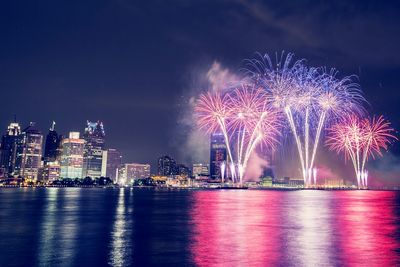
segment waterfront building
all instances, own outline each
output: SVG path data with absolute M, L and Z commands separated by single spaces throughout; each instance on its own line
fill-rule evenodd
M 193 170 L 192 168 L 193 176 L 196 177 L 200 177 L 209 176 L 209 164 L 200 163 L 197 163 L 193 164 Z
M 61 172 L 61 166 L 59 161 L 48 161 L 50 162 L 46 162 L 43 169 L 43 179 L 46 181 L 52 181 L 57 180 L 60 178 Z
M 8 126 L 6 134 L 3 135 L 1 140 L 0 155 L 0 168 L 3 176 L 11 176 L 14 174 L 16 161 L 17 149 L 17 144 L 20 143 L 22 138 L 20 125 L 15 121 Z
M 102 174 L 102 163 L 103 152 L 105 148 L 105 135 L 103 123 L 99 121 L 97 122 L 93 122 L 87 121 L 87 125 L 83 137 L 85 141 L 84 150 L 83 175 L 84 177 L 99 178 Z
M 177 167 L 177 175 L 179 175 L 185 177 L 189 177 L 191 176 L 191 172 L 190 168 L 186 166 L 183 164 L 178 164 Z
M 29 180 L 37 180 L 38 178 L 39 170 L 42 166 L 42 156 L 43 136 L 41 132 L 37 129 L 34 122 L 31 122 L 29 126 L 22 131 L 22 137 L 18 141 L 17 146 L 16 157 L 15 172 L 17 175 Z
M 61 145 L 61 141 L 62 137 L 55 131 L 55 122 L 53 121 L 52 125 L 46 137 L 45 147 L 44 152 L 44 162 L 45 166 L 48 162 L 52 162 L 60 160 L 60 155 L 61 151 L 60 147 Z
M 227 148 L 225 142 L 224 137 L 222 133 L 215 133 L 211 135 L 210 146 L 210 178 L 215 179 L 217 179 L 221 178 L 221 164 L 225 161 L 226 163 L 227 157 Z
M 176 175 L 177 173 L 177 166 L 176 161 L 172 158 L 170 156 L 166 155 L 167 156 L 163 156 L 158 159 L 158 175 L 163 176 L 169 176 Z
M 85 141 L 84 139 L 80 139 L 80 132 L 70 132 L 69 137 L 62 140 L 61 166 L 61 172 L 60 174 L 61 178 L 83 178 L 83 157 Z
M 118 174 L 117 183 L 122 184 L 134 183 L 134 180 L 148 178 L 150 177 L 150 166 L 149 164 L 129 163 L 124 163 L 126 164 L 121 164 L 118 169 Z
M 117 176 L 117 171 L 118 167 L 122 164 L 122 156 L 120 152 L 116 149 L 111 148 L 104 151 L 103 152 L 102 172 L 102 176 L 105 177 L 109 177 L 112 181 L 116 182 Z

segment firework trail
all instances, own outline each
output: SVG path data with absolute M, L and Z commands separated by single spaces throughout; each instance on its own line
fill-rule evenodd
M 225 142 L 227 149 L 229 160 L 233 161 L 232 153 L 230 147 L 229 143 L 229 139 L 227 129 L 227 119 L 231 116 L 230 99 L 226 94 L 216 93 L 211 93 L 210 92 L 201 95 L 199 99 L 195 108 L 196 113 L 198 118 L 197 122 L 200 128 L 206 130 L 207 134 L 208 133 L 222 132 Z M 236 178 L 235 169 L 231 169 L 232 180 Z
M 357 182 L 359 188 L 368 186 L 368 173 L 365 169 L 366 162 L 370 157 L 375 158 L 376 155 L 382 156 L 382 150 L 387 150 L 388 146 L 393 140 L 397 140 L 397 137 L 393 135 L 394 129 L 390 127 L 390 122 L 386 121 L 383 116 L 362 119 L 354 115 L 352 115 L 343 121 L 332 126 L 329 130 L 329 134 L 326 143 L 330 150 L 335 151 L 338 153 L 344 153 L 346 160 L 350 159 L 352 162 L 356 176 Z
M 275 61 L 272 60 L 268 54 L 262 55 L 258 53 L 258 58 L 247 60 L 246 65 L 245 74 L 250 77 L 255 84 L 264 88 L 274 103 L 274 107 L 280 109 L 286 116 L 290 131 L 292 132 L 298 152 L 303 177 L 305 185 L 317 184 L 315 178 L 313 182 L 313 172 L 317 150 L 322 131 L 325 126 L 341 117 L 345 114 L 354 113 L 362 113 L 362 103 L 365 101 L 362 95 L 358 84 L 353 82 L 354 76 L 349 76 L 342 79 L 337 78 L 337 72 L 334 68 L 327 72 L 325 68 L 319 68 L 307 67 L 304 60 L 294 60 L 293 54 L 289 53 L 285 56 L 283 52 L 279 58 L 277 54 Z
M 272 149 L 278 140 L 280 123 L 278 121 L 279 116 L 277 111 L 271 107 L 270 103 L 265 91 L 260 89 L 255 88 L 253 84 L 243 84 L 224 93 L 214 94 L 207 93 L 200 96 L 195 110 L 197 114 L 199 127 L 204 129 L 209 133 L 220 131 L 224 134 L 225 141 L 229 157 L 231 162 L 230 169 L 232 175 L 232 179 L 238 178 L 240 183 L 243 184 L 243 179 L 249 159 L 254 150 L 257 146 L 262 145 Z M 236 151 L 234 156 L 232 151 Z

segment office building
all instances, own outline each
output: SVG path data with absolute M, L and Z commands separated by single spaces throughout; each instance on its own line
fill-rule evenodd
M 104 151 L 103 152 L 102 176 L 107 177 L 109 177 L 112 181 L 116 182 L 117 175 L 117 171 L 118 167 L 122 164 L 122 156 L 120 152 L 116 149 L 111 149 L 111 148 Z
M 60 178 L 61 174 L 61 166 L 59 161 L 50 161 L 46 163 L 45 162 L 42 173 L 43 179 L 46 181 L 52 181 L 57 180 Z
M 19 141 L 17 145 L 16 160 L 15 169 L 15 173 L 19 176 L 29 180 L 37 180 L 38 178 L 39 168 L 43 167 L 42 166 L 42 156 L 43 136 L 41 132 L 36 128 L 35 123 L 31 122 L 29 126 L 22 131 L 22 137 Z
M 62 137 L 55 131 L 55 122 L 53 121 L 52 125 L 46 137 L 45 147 L 44 152 L 44 162 L 45 166 L 48 162 L 53 162 L 59 160 L 60 160 L 60 155 L 61 151 L 60 147 L 61 145 L 61 141 Z
M 222 133 L 215 133 L 211 135 L 210 146 L 210 178 L 214 179 L 218 179 L 221 178 L 221 164 L 225 161 L 227 160 L 227 148 L 225 142 L 224 137 Z
M 196 177 L 202 177 L 209 176 L 209 164 L 197 163 L 195 164 L 193 164 L 193 170 L 192 168 L 193 176 Z
M 132 183 L 134 180 L 148 178 L 150 177 L 150 165 L 148 164 L 128 163 L 127 163 L 120 165 L 118 169 L 118 174 L 117 183 L 121 184 L 125 184 Z
M 178 173 L 177 170 L 177 166 L 176 161 L 172 158 L 170 156 L 166 155 L 167 156 L 163 156 L 158 159 L 158 175 L 163 176 L 168 176 L 175 175 Z
M 105 148 L 105 135 L 103 123 L 99 121 L 97 122 L 93 122 L 87 121 L 87 125 L 83 136 L 85 141 L 84 152 L 83 175 L 85 177 L 97 178 L 101 176 L 103 152 Z
M 188 177 L 192 176 L 191 175 L 191 171 L 190 168 L 186 166 L 183 164 L 178 164 L 177 167 L 177 175 Z
M 1 140 L 0 159 L 0 168 L 3 175 L 1 176 L 10 176 L 14 175 L 16 161 L 17 149 L 17 145 L 22 141 L 21 129 L 20 125 L 14 121 L 8 126 L 6 134 L 3 135 Z
M 61 167 L 61 175 L 60 173 L 61 178 L 83 178 L 83 157 L 85 141 L 84 139 L 80 139 L 80 132 L 70 132 L 69 137 L 62 140 Z

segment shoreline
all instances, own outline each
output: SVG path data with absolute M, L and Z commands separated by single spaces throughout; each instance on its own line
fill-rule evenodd
M 166 190 L 208 190 L 212 191 L 219 190 L 240 191 L 244 190 L 257 191 L 312 191 L 400 191 L 400 188 L 370 188 L 366 189 L 348 188 L 341 188 L 337 187 L 329 188 L 289 188 L 275 187 L 277 188 L 269 187 L 254 187 L 236 188 L 234 187 L 230 188 L 222 187 L 224 188 L 202 187 L 173 187 L 151 186 L 99 186 L 95 185 L 91 186 L 75 186 L 51 185 L 31 186 L 9 185 L 4 186 L 0 186 L 0 190 L 3 189 L 31 188 L 41 188 L 45 189 L 50 188 L 70 188 L 93 189 L 119 189 L 123 188 L 128 189 L 143 189 Z

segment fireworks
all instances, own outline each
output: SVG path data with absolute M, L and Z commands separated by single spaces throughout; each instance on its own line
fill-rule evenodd
M 357 83 L 353 82 L 354 77 L 350 76 L 341 79 L 337 78 L 337 72 L 333 69 L 328 72 L 322 68 L 307 67 L 304 60 L 293 61 L 293 54 L 287 54 L 286 58 L 282 52 L 280 59 L 277 56 L 275 65 L 268 54 L 256 59 L 248 60 L 246 66 L 246 74 L 250 75 L 255 84 L 259 84 L 270 96 L 274 103 L 274 107 L 281 110 L 286 116 L 288 126 L 294 137 L 299 156 L 304 181 L 305 185 L 309 185 L 316 184 L 316 179 L 311 179 L 314 177 L 313 172 L 318 145 L 324 126 L 334 121 L 339 117 L 349 113 L 362 113 L 362 102 L 365 101 Z
M 207 94 L 201 95 L 195 109 L 200 127 L 210 133 L 215 132 L 222 132 L 224 135 L 225 142 L 231 163 L 230 167 L 232 179 L 238 178 L 241 184 L 242 183 L 249 159 L 253 151 L 259 144 L 272 149 L 278 141 L 277 137 L 280 133 L 278 120 L 279 114 L 271 107 L 270 102 L 264 91 L 256 88 L 250 84 L 242 84 L 236 88 L 223 93 Z M 234 156 L 232 153 L 233 149 L 235 152 Z
M 370 119 L 360 119 L 359 117 L 352 115 L 347 119 L 332 126 L 329 133 L 326 143 L 330 149 L 339 153 L 344 153 L 346 160 L 350 159 L 352 161 L 357 180 L 358 187 L 367 187 L 368 183 L 367 179 L 368 173 L 365 169 L 365 165 L 368 159 L 377 155 L 382 156 L 382 150 L 387 150 L 388 146 L 392 141 L 397 139 L 392 133 L 395 131 L 390 127 L 390 123 L 381 116 Z
M 358 184 L 367 187 L 368 173 L 365 169 L 365 164 L 369 157 L 380 155 L 382 148 L 386 149 L 390 140 L 395 139 L 388 122 L 381 117 L 370 119 L 358 119 L 366 114 L 363 106 L 366 102 L 355 76 L 348 76 L 340 78 L 337 70 L 307 66 L 305 59 L 295 60 L 294 54 L 276 54 L 274 61 L 268 54 L 262 55 L 258 53 L 256 58 L 245 60 L 244 78 L 241 84 L 235 87 L 225 88 L 216 93 L 205 93 L 199 97 L 195 110 L 198 120 L 199 127 L 208 133 L 221 132 L 224 136 L 228 157 L 227 161 L 221 167 L 225 176 L 230 172 L 232 180 L 238 180 L 242 183 L 249 158 L 255 149 L 263 146 L 269 149 L 275 149 L 285 128 L 292 134 L 295 146 L 298 152 L 299 161 L 305 186 L 312 186 L 317 184 L 316 157 L 320 141 L 324 136 L 325 129 L 332 125 L 327 143 L 331 150 L 345 153 L 346 159 L 351 159 L 355 167 Z M 342 118 L 348 118 L 343 123 Z

